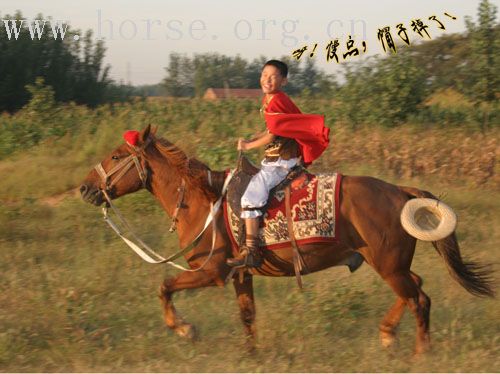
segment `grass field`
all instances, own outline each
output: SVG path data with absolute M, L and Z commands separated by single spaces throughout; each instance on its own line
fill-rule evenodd
M 72 194 L 60 195 L 76 187 L 98 160 L 120 142 L 120 132 L 127 128 L 140 128 L 145 121 L 160 125 L 159 132 L 218 169 L 232 166 L 236 152 L 232 148 L 239 133 L 251 133 L 257 125 L 250 123 L 251 104 L 236 104 L 232 110 L 245 112 L 238 128 L 230 128 L 226 112 L 217 106 L 194 111 L 192 106 L 204 104 L 177 103 L 176 112 L 150 104 L 139 103 L 119 110 L 112 115 L 104 108 L 93 111 L 81 109 L 70 121 L 80 121 L 81 128 L 58 139 L 48 139 L 38 146 L 0 161 L 0 270 L 0 371 L 233 371 L 378 372 L 383 371 L 500 372 L 500 307 L 497 299 L 479 299 L 468 294 L 448 275 L 444 264 L 431 245 L 419 242 L 412 269 L 424 278 L 424 289 L 432 299 L 431 322 L 432 352 L 420 358 L 414 358 L 415 320 L 407 313 L 401 323 L 399 347 L 388 351 L 381 348 L 378 339 L 378 323 L 394 300 L 394 294 L 366 264 L 352 275 L 345 267 L 333 268 L 304 277 L 305 290 L 300 293 L 293 278 L 256 278 L 258 349 L 252 356 L 244 350 L 244 335 L 232 286 L 179 293 L 173 297 L 181 314 L 198 327 L 201 339 L 193 343 L 182 340 L 164 327 L 157 292 L 163 278 L 177 274 L 176 270 L 144 263 L 123 244 L 102 222 L 100 210 L 85 203 Z M 369 129 L 353 130 L 340 125 L 334 130 L 335 146 L 313 170 L 338 170 L 346 174 L 369 174 L 395 183 L 418 186 L 439 195 L 456 210 L 459 220 L 457 231 L 464 255 L 498 267 L 500 256 L 500 199 L 497 164 L 486 171 L 491 174 L 481 184 L 477 180 L 480 160 L 498 155 L 498 129 L 482 135 L 459 129 L 452 130 L 430 129 L 433 141 L 422 152 L 433 163 L 432 155 L 463 147 L 472 161 L 461 168 L 451 163 L 455 177 L 442 178 L 440 169 L 415 168 L 404 153 L 417 131 L 409 128 L 398 134 L 396 129 L 391 130 Z M 176 238 L 167 232 L 168 218 L 145 191 L 122 198 L 116 204 L 125 212 L 146 242 L 166 254 L 177 249 Z M 399 168 L 391 166 L 382 148 L 363 150 L 360 145 L 376 138 L 390 140 L 391 149 L 402 159 Z

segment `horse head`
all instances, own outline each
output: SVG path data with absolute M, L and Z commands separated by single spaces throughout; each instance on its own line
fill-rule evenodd
M 108 199 L 115 199 L 127 194 L 135 192 L 148 185 L 149 170 L 144 156 L 147 148 L 151 144 L 154 133 L 149 125 L 140 132 L 136 131 L 128 131 L 123 135 L 126 141 L 114 150 L 92 169 L 83 182 L 80 187 L 80 192 L 84 201 L 99 206 Z

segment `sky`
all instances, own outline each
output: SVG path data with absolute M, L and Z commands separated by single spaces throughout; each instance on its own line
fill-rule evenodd
M 0 8 L 0 19 L 20 9 L 24 18 L 31 20 L 41 13 L 44 17 L 68 22 L 72 30 L 92 30 L 95 39 L 103 39 L 107 49 L 105 63 L 111 66 L 110 76 L 117 81 L 136 85 L 159 83 L 165 76 L 169 53 L 176 52 L 192 56 L 196 53 L 215 52 L 231 56 L 239 55 L 249 61 L 262 55 L 270 58 L 277 58 L 286 55 L 291 57 L 295 50 L 308 46 L 299 60 L 312 58 L 321 69 L 328 73 L 338 73 L 340 65 L 366 58 L 371 55 L 384 53 L 381 42 L 377 38 L 378 30 L 390 25 L 391 35 L 395 40 L 399 40 L 397 24 L 402 23 L 406 29 L 411 43 L 426 40 L 412 30 L 411 21 L 418 19 L 423 21 L 431 38 L 465 30 L 464 17 L 468 15 L 475 21 L 480 0 L 462 1 L 443 0 L 400 1 L 392 0 L 366 1 L 357 0 L 341 1 L 256 0 L 243 2 L 238 0 L 128 0 L 88 1 L 48 0 L 2 0 Z M 334 60 L 327 61 L 327 46 L 334 38 L 339 40 L 338 54 L 339 64 Z M 360 56 L 348 56 L 344 60 L 342 55 L 348 51 L 347 44 L 350 34 L 354 43 L 351 49 L 358 48 Z M 434 15 L 444 26 L 446 30 L 440 30 L 436 21 L 428 19 Z M 500 0 L 491 0 L 499 8 Z M 364 40 L 366 47 L 365 53 L 362 44 Z M 446 16 L 445 12 L 457 19 Z

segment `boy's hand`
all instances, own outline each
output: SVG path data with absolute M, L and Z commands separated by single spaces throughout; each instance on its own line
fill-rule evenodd
M 241 138 L 239 140 L 238 138 L 237 150 L 240 151 L 246 151 L 248 149 L 247 146 L 247 141 Z

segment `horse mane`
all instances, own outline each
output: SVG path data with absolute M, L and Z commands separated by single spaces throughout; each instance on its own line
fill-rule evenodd
M 214 188 L 208 184 L 207 172 L 212 170 L 209 167 L 197 159 L 188 157 L 185 152 L 174 144 L 163 138 L 158 138 L 151 134 L 153 140 L 152 144 L 155 148 L 168 163 L 168 165 L 176 170 L 180 177 L 184 179 L 186 183 L 186 188 L 188 191 L 197 190 L 204 194 L 211 201 L 215 200 L 218 196 L 218 194 Z

